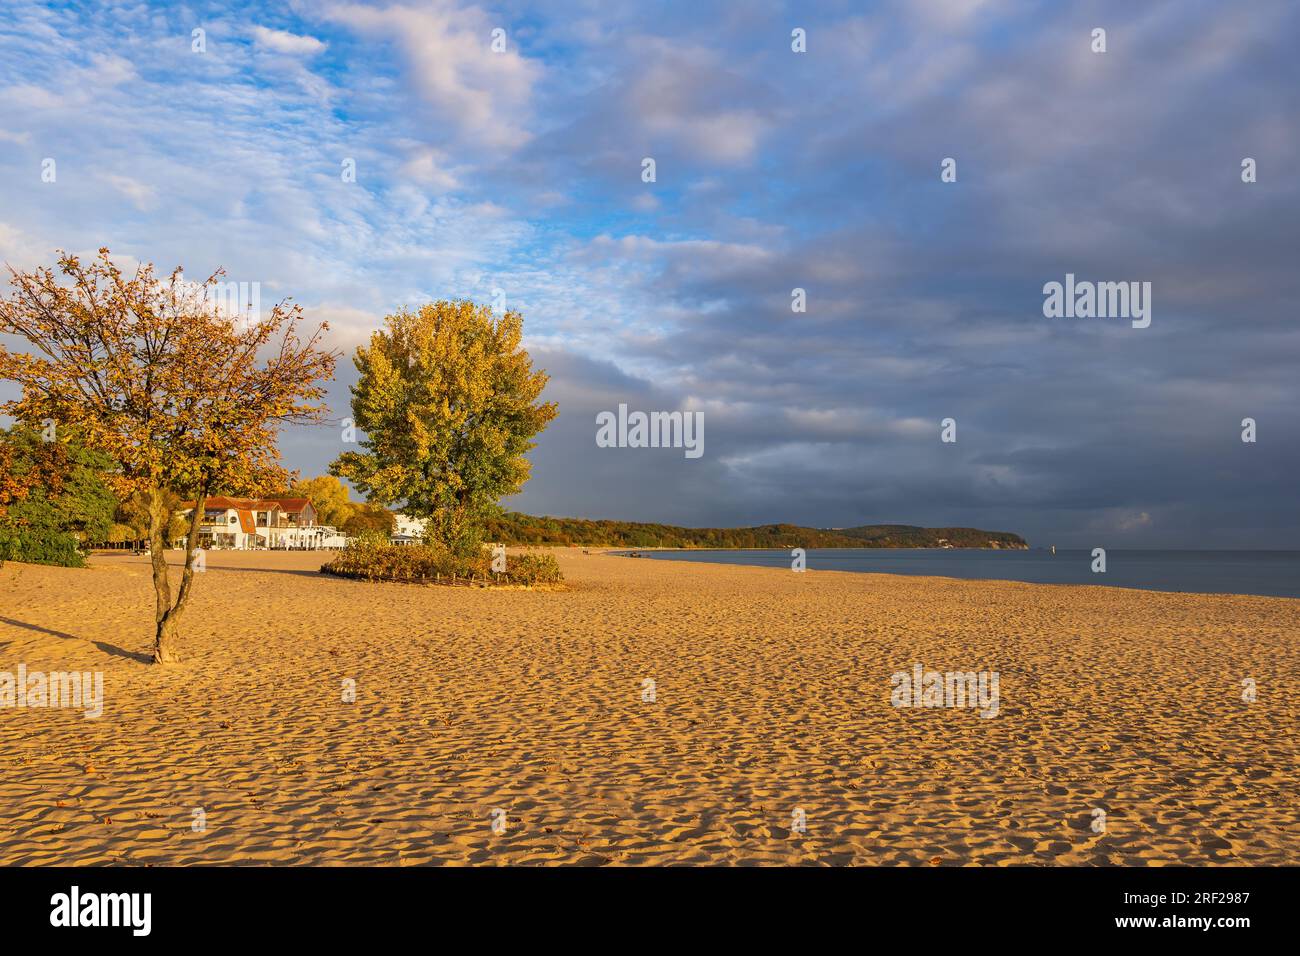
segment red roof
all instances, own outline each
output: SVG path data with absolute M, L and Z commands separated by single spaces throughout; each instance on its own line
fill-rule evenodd
M 219 496 L 212 496 L 205 499 L 205 509 L 211 510 L 226 509 L 251 509 L 255 503 L 252 499 L 234 498 Z M 192 509 L 195 504 L 194 500 L 182 502 L 181 507 L 185 509 Z
M 304 511 L 311 504 L 308 498 L 287 498 L 276 498 L 264 499 L 268 502 L 274 503 L 279 507 L 281 511 L 292 513 Z
M 220 496 L 213 496 L 205 499 L 205 510 L 239 509 L 248 510 L 269 510 L 274 507 L 286 513 L 299 513 L 306 510 L 310 503 L 309 499 L 292 497 L 255 499 Z M 191 500 L 181 503 L 182 510 L 193 509 L 195 502 Z

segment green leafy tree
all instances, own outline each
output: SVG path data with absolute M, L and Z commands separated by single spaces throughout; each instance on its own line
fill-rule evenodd
M 351 536 L 371 535 L 386 538 L 392 534 L 396 521 L 395 516 L 389 511 L 381 506 L 360 504 L 352 506 L 353 512 L 340 527 L 344 534 Z
M 108 458 L 85 447 L 70 430 L 55 431 L 48 442 L 44 434 L 19 423 L 8 431 L 0 430 L 0 444 L 5 448 L 2 457 L 9 475 L 18 477 L 26 484 L 25 493 L 0 515 L 0 557 L 21 561 L 79 567 L 84 565 L 84 548 L 108 538 L 117 501 L 100 475 L 112 465 Z
M 557 414 L 556 404 L 537 402 L 549 376 L 533 369 L 528 353 L 521 348 L 522 316 L 514 310 L 497 319 L 489 308 L 466 301 L 439 301 L 414 311 L 404 310 L 385 318 L 386 329 L 373 333 L 369 346 L 358 347 L 354 360 L 361 377 L 352 390 L 353 419 L 367 437 L 360 443 L 366 451 L 345 453 L 331 465 L 331 473 L 349 479 L 370 501 L 386 505 L 399 504 L 405 512 L 428 519 L 428 538 L 460 555 L 478 552 L 482 525 L 501 497 L 519 492 L 531 473 L 525 453 L 534 447 L 533 439 Z

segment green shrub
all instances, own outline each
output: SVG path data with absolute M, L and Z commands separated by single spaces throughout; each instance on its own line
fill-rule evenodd
M 491 571 L 491 554 L 481 550 L 472 557 L 459 556 L 444 548 L 432 545 L 393 545 L 381 540 L 364 538 L 347 546 L 334 559 L 321 567 L 323 573 L 360 580 L 411 583 L 466 583 L 530 585 L 563 582 L 563 576 L 554 555 L 547 553 L 526 553 L 507 556 L 506 571 L 499 573 Z
M 525 584 L 558 583 L 564 580 L 555 555 L 548 552 L 530 552 L 507 557 L 507 573 L 512 583 Z
M 28 563 L 84 568 L 86 560 L 77 537 L 64 527 L 57 509 L 42 497 L 34 496 L 11 507 L 0 524 L 0 560 L 11 560 Z
M 80 568 L 85 566 L 85 556 L 80 549 L 78 540 L 69 533 L 44 527 L 9 526 L 0 528 L 0 561 L 11 560 L 33 564 L 41 564 Z

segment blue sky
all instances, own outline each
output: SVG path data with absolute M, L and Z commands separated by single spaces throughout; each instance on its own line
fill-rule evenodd
M 561 412 L 534 452 L 534 479 L 512 506 L 538 513 L 723 525 L 790 521 L 827 527 L 876 522 L 974 525 L 1022 532 L 1038 545 L 1293 547 L 1300 531 L 1296 297 L 1298 20 L 1294 3 L 1025 3 L 949 0 L 870 4 L 394 3 L 290 2 L 286 4 L 16 3 L 0 19 L 0 259 L 23 268 L 107 244 L 121 258 L 261 283 L 263 301 L 292 295 L 349 352 L 395 308 L 445 296 L 489 301 L 495 288 L 524 314 L 527 340 Z M 618 406 L 705 412 L 705 456 L 689 461 L 678 450 L 597 448 L 594 415 Z M 1095 280 L 1152 282 L 1153 324 L 1043 318 L 1042 285 L 1070 273 Z M 281 445 L 287 465 L 318 474 L 340 450 L 336 427 L 287 432 Z M 330 402 L 342 417 L 354 372 L 344 360 Z M 1240 442 L 1241 418 L 1258 420 L 1258 443 Z M 939 442 L 942 418 L 957 419 L 958 442 Z M 792 288 L 807 289 L 808 312 L 790 312 Z M 1257 160 L 1258 182 L 1241 183 L 1241 158 Z M 957 182 L 939 181 L 944 157 L 957 159 Z M 657 182 L 641 182 L 642 158 L 655 158 Z M 807 30 L 807 53 L 791 51 L 793 28 Z M 1090 49 L 1095 27 L 1107 30 L 1107 52 Z M 41 182 L 43 159 L 57 161 L 57 181 Z M 343 160 L 356 160 L 356 183 L 340 180 Z M 492 30 L 505 30 L 506 52 L 492 52 Z

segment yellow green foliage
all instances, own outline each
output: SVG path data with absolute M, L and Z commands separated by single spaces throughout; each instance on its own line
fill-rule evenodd
M 489 308 L 466 301 L 439 301 L 413 311 L 403 310 L 385 318 L 385 329 L 372 334 L 369 345 L 358 348 L 354 360 L 361 377 L 352 390 L 355 425 L 367 435 L 361 444 L 365 451 L 344 453 L 331 467 L 331 473 L 348 479 L 373 502 L 399 506 L 409 514 L 429 518 L 429 538 L 465 555 L 477 550 L 479 527 L 499 498 L 520 492 L 531 468 L 524 454 L 535 446 L 531 439 L 556 416 L 556 404 L 537 402 L 548 378 L 543 371 L 533 371 L 528 353 L 520 347 L 523 317 L 514 310 L 497 319 Z
M 291 485 L 289 495 L 308 498 L 316 512 L 319 523 L 341 529 L 350 517 L 357 513 L 355 503 L 351 502 L 348 488 L 336 477 L 330 474 L 297 481 Z

